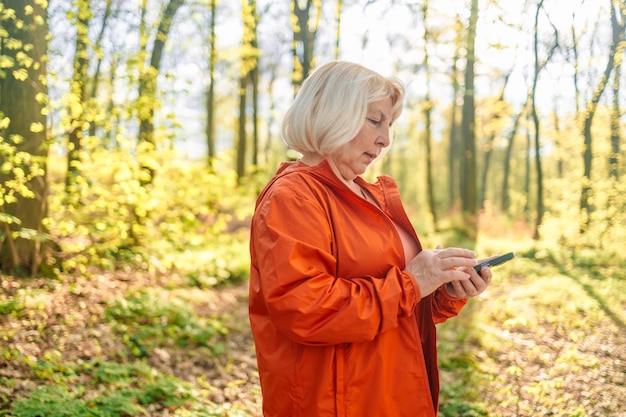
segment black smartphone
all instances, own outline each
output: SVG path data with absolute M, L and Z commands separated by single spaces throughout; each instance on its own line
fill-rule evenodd
M 513 252 L 509 252 L 507 253 L 492 259 L 485 261 L 474 266 L 474 269 L 480 274 L 480 270 L 484 267 L 489 267 L 498 265 L 510 260 L 514 258 L 514 254 Z

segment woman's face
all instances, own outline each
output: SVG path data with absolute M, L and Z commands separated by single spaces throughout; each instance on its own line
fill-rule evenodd
M 370 103 L 367 110 L 366 118 L 362 127 L 355 137 L 349 142 L 342 146 L 328 158 L 344 180 L 349 181 L 353 180 L 357 176 L 363 174 L 371 163 L 378 158 L 384 148 L 390 145 L 390 136 L 392 100 L 390 98 Z

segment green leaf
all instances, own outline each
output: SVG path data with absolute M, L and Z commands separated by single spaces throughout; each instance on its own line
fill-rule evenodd
M 0 212 L 0 223 L 15 224 L 21 224 L 21 220 L 18 218 L 10 214 Z
M 38 232 L 37 230 L 26 228 L 22 228 L 17 232 L 17 236 L 24 239 L 43 242 L 51 240 L 53 238 L 49 234 Z

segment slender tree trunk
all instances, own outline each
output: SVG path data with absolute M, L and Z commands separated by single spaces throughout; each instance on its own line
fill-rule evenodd
M 523 106 L 521 111 L 516 115 L 511 132 L 508 138 L 503 164 L 503 178 L 501 194 L 501 209 L 503 212 L 507 212 L 509 207 L 509 179 L 511 167 L 511 160 L 515 137 L 519 128 L 521 118 L 528 106 L 528 97 L 526 102 Z
M 109 70 L 108 89 L 106 114 L 109 115 L 109 119 L 104 125 L 104 137 L 106 137 L 108 145 L 112 148 L 120 148 L 117 139 L 118 128 L 120 124 L 119 121 L 119 113 L 116 109 L 114 100 L 115 92 L 115 84 L 117 68 L 119 61 L 117 57 L 112 57 Z
M 0 130 L 3 141 L 16 152 L 23 152 L 31 156 L 31 161 L 16 161 L 11 154 L 0 153 L 0 165 L 9 161 L 25 175 L 24 185 L 29 191 L 9 189 L 0 196 L 4 201 L 0 208 L 0 232 L 5 236 L 0 242 L 0 270 L 9 273 L 34 275 L 38 270 L 47 246 L 42 244 L 42 237 L 46 231 L 43 220 L 47 215 L 47 173 L 46 110 L 41 97 L 47 97 L 46 76 L 48 22 L 47 3 L 34 0 L 1 0 L 0 4 L 5 12 L 14 10 L 14 18 L 1 21 L 6 34 L 0 41 L 0 54 L 12 60 L 12 66 L 4 68 L 7 77 L 0 78 L 0 110 L 9 121 L 8 126 Z M 0 183 L 7 187 L 7 181 L 12 180 L 20 181 L 21 176 L 12 171 L 6 174 L 0 174 Z M 23 45 L 30 45 L 28 49 L 7 47 L 7 40 L 17 40 Z M 8 218 L 18 219 L 9 224 Z M 14 195 L 16 199 L 10 200 L 9 195 Z M 27 236 L 26 231 L 34 232 Z
M 246 121 L 247 117 L 246 113 L 247 89 L 247 76 L 240 78 L 239 93 L 239 112 L 238 133 L 238 137 L 236 167 L 236 171 L 238 180 L 241 181 L 245 175 L 245 165 L 246 145 L 247 141 L 246 134 Z
M 253 64 L 249 74 L 250 80 L 250 84 L 252 91 L 252 126 L 253 130 L 252 135 L 253 140 L 252 159 L 252 165 L 256 168 L 258 166 L 259 150 L 259 114 L 258 110 L 259 104 L 259 59 L 260 57 L 258 45 L 258 35 L 257 33 L 258 17 L 256 6 L 256 0 L 249 0 L 253 12 L 254 20 L 253 25 L 250 29 L 252 34 L 250 42 L 251 48 L 254 53 L 251 63 Z
M 336 36 L 334 56 L 335 60 L 339 60 L 340 50 L 341 25 L 341 20 L 343 5 L 343 0 L 337 0 L 337 4 L 336 8 L 335 17 L 337 23 L 336 32 Z
M 530 122 L 531 119 L 530 100 L 529 100 L 527 109 L 525 114 L 526 116 L 526 148 L 525 156 L 524 187 L 524 194 L 526 198 L 523 211 L 525 216 L 527 220 L 529 220 L 530 212 L 530 205 L 531 197 L 530 193 L 531 173 L 531 158 L 532 142 L 530 128 L 531 123 Z
M 291 0 L 293 42 L 292 45 L 293 66 L 292 82 L 294 86 L 294 94 L 297 90 L 299 85 L 308 75 L 312 69 L 314 64 L 313 58 L 314 54 L 315 39 L 321 15 L 321 0 L 308 0 L 300 7 L 300 0 Z M 315 12 L 314 19 L 310 15 Z
M 456 35 L 455 46 L 455 52 L 453 58 L 453 62 L 451 70 L 451 81 L 453 89 L 450 117 L 449 143 L 448 158 L 448 167 L 449 211 L 457 207 L 457 193 L 458 187 L 457 178 L 459 174 L 459 164 L 461 156 L 461 149 L 457 135 L 457 128 L 458 124 L 457 115 L 458 111 L 457 100 L 460 90 L 458 65 L 460 57 L 460 50 L 462 49 L 461 40 L 461 33 L 463 29 L 462 22 L 457 18 L 455 25 L 455 31 Z
M 487 181 L 489 172 L 491 156 L 493 151 L 493 144 L 495 140 L 496 132 L 496 126 L 494 126 L 491 133 L 489 135 L 487 140 L 484 161 L 484 165 L 482 174 L 480 191 L 481 195 L 481 207 L 483 207 L 486 200 L 488 182 Z M 505 92 L 512 70 L 506 74 L 500 94 L 496 103 L 495 104 L 495 109 L 491 123 L 495 125 L 502 117 L 503 107 L 505 103 L 504 98 Z
M 75 26 L 77 30 L 76 36 L 73 75 L 70 86 L 71 102 L 68 111 L 70 115 L 70 124 L 68 134 L 67 170 L 65 185 L 68 201 L 73 201 L 72 196 L 73 192 L 72 188 L 80 174 L 80 154 L 82 153 L 85 118 L 85 113 L 87 97 L 87 90 L 88 48 L 89 40 L 88 36 L 89 26 L 92 15 L 89 0 L 78 0 L 76 4 L 76 17 Z
M 428 46 L 430 42 L 430 36 L 427 24 L 428 6 L 429 8 L 428 0 L 424 0 L 422 8 L 422 12 L 424 31 L 423 30 L 424 50 L 424 58 L 423 63 L 426 76 L 426 93 L 423 105 L 423 109 L 425 120 L 425 134 L 426 156 L 426 177 L 427 185 L 428 203 L 433 222 L 434 230 L 438 231 L 438 220 L 434 190 L 432 162 L 433 158 L 432 151 L 432 123 L 431 119 L 432 109 L 432 103 L 430 95 L 430 80 L 431 76 L 430 72 L 429 61 Z
M 154 130 L 154 112 L 157 105 L 157 79 L 159 74 L 163 52 L 174 17 L 184 0 L 170 0 L 160 17 L 156 35 L 154 39 L 152 52 L 149 66 L 144 72 L 140 74 L 139 89 L 139 98 L 143 104 L 139 111 L 139 119 L 140 123 L 139 132 L 139 141 L 155 145 Z M 152 175 L 156 167 L 150 167 Z
M 205 133 L 207 142 L 207 163 L 209 170 L 213 170 L 213 161 L 216 157 L 215 144 L 214 106 L 215 100 L 215 69 L 217 61 L 215 28 L 216 26 L 216 4 L 217 0 L 210 0 L 210 16 L 209 53 L 209 86 L 206 97 L 206 106 L 207 120 L 205 129 Z
M 583 159 L 584 169 L 582 181 L 582 185 L 580 205 L 581 217 L 580 232 L 585 233 L 588 228 L 590 221 L 590 214 L 592 210 L 591 198 L 592 194 L 591 180 L 592 164 L 593 157 L 592 148 L 593 139 L 591 129 L 597 106 L 608 82 L 613 69 L 617 51 L 618 51 L 624 36 L 624 7 L 619 7 L 614 7 L 614 0 L 609 0 L 610 4 L 612 32 L 613 36 L 608 59 L 604 72 L 595 89 L 591 101 L 586 105 L 585 117 L 583 121 L 583 130 L 584 144 Z M 616 8 L 622 12 L 619 20 L 616 14 Z
M 540 122 L 537 111 L 536 104 L 536 89 L 541 68 L 539 62 L 538 39 L 538 23 L 540 10 L 544 1 L 542 0 L 537 5 L 535 17 L 534 30 L 534 72 L 531 97 L 530 103 L 531 107 L 531 115 L 533 120 L 534 132 L 535 165 L 537 186 L 536 191 L 536 202 L 537 206 L 535 227 L 533 239 L 539 239 L 540 235 L 540 228 L 544 213 L 543 188 L 543 176 L 541 156 L 540 137 Z
M 462 211 L 467 237 L 471 240 L 475 240 L 477 233 L 477 200 L 476 179 L 475 122 L 474 68 L 475 58 L 474 52 L 476 31 L 478 16 L 478 0 L 471 0 L 470 16 L 467 39 L 467 51 L 465 75 L 465 89 L 463 101 L 461 129 L 461 134 L 463 142 L 463 156 L 461 160 L 461 172 L 460 191 L 462 206 Z
M 89 136 L 96 136 L 96 129 L 99 124 L 98 117 L 95 110 L 98 89 L 100 81 L 100 76 L 103 59 L 102 55 L 98 53 L 97 58 L 96 68 L 91 80 L 91 89 L 88 97 L 90 104 L 89 117 L 90 121 L 89 128 Z M 106 6 L 98 36 L 95 43 L 95 49 L 99 51 L 101 48 L 102 42 L 107 25 L 112 12 L 112 0 L 106 0 Z
M 243 32 L 240 77 L 240 89 L 239 96 L 240 100 L 239 115 L 239 136 L 238 140 L 236 170 L 239 183 L 245 177 L 245 164 L 247 153 L 247 133 L 246 125 L 248 121 L 247 114 L 247 104 L 248 96 L 247 91 L 250 86 L 252 93 L 252 105 L 253 113 L 252 117 L 253 133 L 252 143 L 253 147 L 252 152 L 253 152 L 252 161 L 255 166 L 258 162 L 258 67 L 258 60 L 257 27 L 258 19 L 255 0 L 242 0 Z
M 554 142 L 555 147 L 555 151 L 557 156 L 556 167 L 557 176 L 559 179 L 563 179 L 564 169 L 564 163 L 562 155 L 563 153 L 562 145 L 563 141 L 560 123 L 561 124 L 560 118 L 558 112 L 558 107 L 556 98 L 555 97 L 553 113 L 555 136 Z
M 626 2 L 622 2 L 620 9 L 620 19 L 612 19 L 614 30 L 613 35 L 615 44 L 615 66 L 613 74 L 613 83 L 612 87 L 613 93 L 613 97 L 611 117 L 611 154 L 609 158 L 609 176 L 617 181 L 620 177 L 619 166 L 620 145 L 621 139 L 620 119 L 622 114 L 620 107 L 620 95 L 622 59 L 626 50 L 626 36 L 625 32 L 626 26 Z
M 273 135 L 272 131 L 275 123 L 275 119 L 276 105 L 274 97 L 274 86 L 277 78 L 276 67 L 277 66 L 273 65 L 269 69 L 269 77 L 267 90 L 267 94 L 269 98 L 269 114 L 267 124 L 266 123 L 267 128 L 266 139 L 263 152 L 264 158 L 264 163 L 268 168 L 271 173 L 273 170 L 273 159 L 272 155 L 273 141 Z

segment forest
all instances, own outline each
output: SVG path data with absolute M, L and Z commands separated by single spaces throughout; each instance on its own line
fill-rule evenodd
M 626 51 L 626 0 L 288 0 L 0 0 L 0 416 L 27 417 L 90 416 L 260 416 L 262 399 L 248 319 L 249 225 L 256 197 L 281 162 L 300 157 L 281 140 L 281 121 L 301 83 L 320 62 L 349 60 L 402 80 L 407 90 L 404 112 L 394 125 L 392 146 L 367 174 L 368 181 L 387 173 L 398 182 L 407 211 L 424 247 L 471 247 L 481 258 L 513 250 L 515 260 L 494 268 L 494 280 L 486 293 L 470 301 L 459 317 L 439 326 L 438 341 L 442 386 L 439 416 L 626 416 L 626 198 L 624 58 Z

